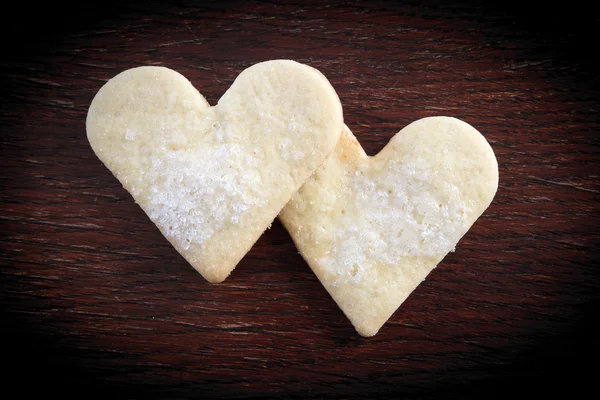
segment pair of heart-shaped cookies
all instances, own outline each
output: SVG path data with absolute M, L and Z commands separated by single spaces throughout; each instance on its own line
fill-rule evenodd
M 87 120 L 88 138 L 96 154 L 121 182 L 173 246 L 210 282 L 222 282 L 278 214 L 306 261 L 361 335 L 373 336 L 413 290 L 455 245 L 490 203 L 496 191 L 498 179 L 496 159 L 486 140 L 471 126 L 454 118 L 438 117 L 422 119 L 404 128 L 376 157 L 368 158 L 352 134 L 343 124 L 342 110 L 338 97 L 326 78 L 315 69 L 292 61 L 282 60 L 259 63 L 243 71 L 213 108 L 182 75 L 163 67 L 144 67 L 128 70 L 111 79 L 97 94 L 90 107 Z

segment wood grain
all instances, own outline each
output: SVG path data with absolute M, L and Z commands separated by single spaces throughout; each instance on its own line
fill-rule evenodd
M 436 4 L 417 2 L 233 2 L 80 6 L 70 10 L 73 18 L 53 19 L 50 11 L 68 12 L 59 5 L 21 12 L 29 17 L 31 38 L 8 29 L 2 35 L 11 39 L 0 62 L 0 166 L 0 288 L 1 326 L 9 373 L 3 381 L 26 395 L 42 386 L 47 393 L 79 396 L 94 393 L 124 398 L 267 397 L 301 398 L 318 397 L 478 397 L 513 393 L 521 385 L 539 395 L 567 387 L 575 396 L 590 384 L 585 364 L 598 354 L 599 260 L 599 77 L 589 53 L 598 19 L 581 7 L 524 11 L 516 2 L 496 6 L 474 1 Z M 141 65 L 164 65 L 183 73 L 213 105 L 242 70 L 258 61 L 285 57 L 315 66 L 327 76 L 343 101 L 345 120 L 369 154 L 376 154 L 399 129 L 417 118 L 436 115 L 457 116 L 478 128 L 493 146 L 500 165 L 500 187 L 493 204 L 462 241 L 395 314 L 375 338 L 360 338 L 310 271 L 278 221 L 266 232 L 223 285 L 209 285 L 179 256 L 90 149 L 85 132 L 86 111 L 94 95 L 107 79 L 128 68 Z

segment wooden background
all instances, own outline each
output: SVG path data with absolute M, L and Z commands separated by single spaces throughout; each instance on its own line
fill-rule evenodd
M 572 2 L 529 11 L 516 2 L 491 5 L 473 1 L 443 3 L 403 2 L 244 2 L 234 2 L 63 6 L 54 3 L 36 8 L 27 3 L 3 15 L 0 73 L 0 208 L 0 298 L 3 365 L 2 387 L 18 389 L 21 395 L 43 389 L 45 394 L 85 396 L 100 394 L 117 398 L 294 397 L 492 397 L 528 389 L 540 394 L 566 388 L 575 395 L 589 386 L 587 363 L 597 355 L 599 288 L 599 73 L 590 53 L 597 52 L 597 17 Z M 467 235 L 373 339 L 360 338 L 308 268 L 278 221 L 268 230 L 223 285 L 209 285 L 176 252 L 93 153 L 86 139 L 85 117 L 92 98 L 105 81 L 125 69 L 141 65 L 164 65 L 183 73 L 213 105 L 242 70 L 258 61 L 287 57 L 316 67 L 327 76 L 342 100 L 346 121 L 369 154 L 376 154 L 398 130 L 415 119 L 437 115 L 457 116 L 478 128 L 493 146 L 500 165 L 500 186 L 493 204 Z

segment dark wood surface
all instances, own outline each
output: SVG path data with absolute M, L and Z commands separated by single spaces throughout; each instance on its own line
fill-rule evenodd
M 73 10 L 53 3 L 34 10 L 28 3 L 4 15 L 4 48 L 0 65 L 0 180 L 0 297 L 3 356 L 3 388 L 15 387 L 21 394 L 42 388 L 46 394 L 81 395 L 101 394 L 121 398 L 263 397 L 478 397 L 515 393 L 520 386 L 541 393 L 567 388 L 576 394 L 589 385 L 586 363 L 597 355 L 599 288 L 599 78 L 590 51 L 595 51 L 598 19 L 588 10 L 568 4 L 529 11 L 516 2 L 493 6 L 477 2 L 441 3 L 336 2 L 328 5 L 299 1 L 280 4 L 273 2 L 180 3 L 169 5 L 76 5 Z M 288 58 L 315 66 L 327 76 L 342 100 L 346 121 L 369 154 L 376 154 L 399 129 L 417 118 L 442 114 L 461 118 L 480 129 L 495 150 L 500 168 L 500 186 L 493 204 L 466 236 L 373 339 L 360 338 L 304 262 L 279 222 L 266 232 L 225 283 L 211 286 L 181 258 L 93 153 L 86 139 L 85 118 L 90 101 L 105 81 L 125 69 L 141 65 L 163 65 L 183 73 L 213 105 L 243 69 L 261 60 Z

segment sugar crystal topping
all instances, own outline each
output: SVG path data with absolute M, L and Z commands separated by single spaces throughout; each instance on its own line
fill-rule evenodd
M 132 141 L 136 139 L 136 131 L 128 128 L 126 128 L 125 137 L 126 140 L 128 141 Z
M 150 195 L 146 211 L 151 219 L 165 234 L 168 238 L 176 240 L 186 250 L 193 245 L 205 246 L 206 242 L 218 231 L 228 226 L 241 224 L 249 209 L 265 205 L 267 201 L 262 188 L 263 183 L 257 167 L 258 163 L 254 155 L 249 155 L 241 143 L 224 143 L 218 142 L 211 146 L 197 146 L 166 151 L 164 146 L 149 156 L 151 167 L 143 180 L 150 183 Z
M 467 205 L 461 198 L 458 188 L 451 184 L 435 180 L 434 172 L 426 160 L 420 158 L 413 163 L 387 162 L 379 172 L 374 175 L 370 173 L 369 166 L 365 165 L 350 175 L 344 196 L 349 202 L 341 212 L 339 221 L 334 232 L 322 233 L 326 235 L 333 235 L 332 243 L 336 244 L 319 262 L 337 275 L 343 281 L 360 281 L 365 276 L 370 275 L 369 271 L 377 265 L 397 265 L 407 258 L 414 257 L 440 258 L 452 250 L 455 244 L 465 232 Z

